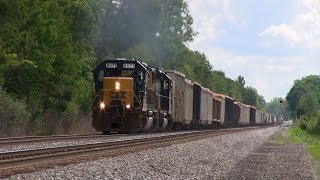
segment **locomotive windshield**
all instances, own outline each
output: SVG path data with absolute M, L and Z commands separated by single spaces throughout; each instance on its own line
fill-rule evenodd
M 146 74 L 146 70 L 143 65 L 135 61 L 129 61 L 111 60 L 107 60 L 99 65 L 95 70 L 95 83 L 96 91 L 100 91 L 98 90 L 103 88 L 102 87 L 103 77 L 129 77 L 133 78 L 134 82 L 134 90 L 135 94 L 139 94 L 140 92 L 144 92 L 145 90 L 144 85 L 145 87 Z
M 99 75 L 99 80 L 102 81 L 103 77 L 133 77 L 134 71 L 136 70 L 125 70 L 111 69 L 107 69 L 105 70 L 100 70 Z
M 103 79 L 103 77 L 131 77 L 138 81 L 144 80 L 144 72 L 140 70 L 124 70 L 112 69 L 109 69 L 105 70 L 100 70 L 99 75 L 99 81 L 102 81 Z

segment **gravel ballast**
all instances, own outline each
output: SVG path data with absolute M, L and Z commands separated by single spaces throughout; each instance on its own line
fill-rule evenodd
M 290 143 L 287 136 L 288 134 L 288 128 L 282 128 L 279 132 L 274 135 L 271 139 L 252 151 L 249 155 L 237 163 L 236 167 L 229 173 L 227 179 L 231 180 L 250 179 L 270 179 L 293 180 L 300 180 L 319 179 L 318 174 L 314 171 L 318 171 L 313 166 L 313 162 L 304 145 L 302 144 L 294 144 Z
M 226 179 L 229 173 L 235 168 L 237 164 L 254 150 L 264 143 L 268 141 L 269 137 L 280 129 L 276 127 L 272 127 L 244 132 L 214 137 L 197 141 L 165 147 L 117 157 L 72 165 L 25 174 L 14 175 L 9 179 Z
M 165 132 L 167 133 L 160 133 L 140 134 L 128 135 L 122 134 L 111 136 L 104 136 L 93 138 L 87 138 L 71 140 L 62 140 L 64 139 L 58 140 L 58 139 L 54 141 L 44 142 L 31 143 L 18 145 L 2 146 L 0 146 L 0 152 L 22 151 L 27 150 L 36 149 L 47 148 L 51 148 L 67 146 L 71 146 L 88 144 L 99 143 L 103 143 L 117 141 L 129 140 L 145 138 L 154 137 L 164 136 L 177 134 L 190 133 L 188 132 L 175 132 L 169 133 Z

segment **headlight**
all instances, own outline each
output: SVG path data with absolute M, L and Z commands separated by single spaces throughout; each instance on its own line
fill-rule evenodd
M 100 105 L 100 109 L 104 109 L 105 107 L 105 103 L 101 102 Z
M 120 83 L 118 82 L 115 83 L 115 88 L 116 90 L 120 90 Z
M 126 104 L 126 108 L 129 109 L 131 109 L 129 108 L 131 107 L 129 103 L 127 106 Z

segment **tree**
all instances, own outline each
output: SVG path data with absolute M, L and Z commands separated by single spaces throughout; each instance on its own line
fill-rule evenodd
M 255 89 L 251 87 L 250 87 L 246 89 L 245 90 L 243 96 L 243 103 L 254 106 L 255 104 L 256 106 L 257 100 L 257 93 L 256 89 Z
M 281 117 L 281 116 L 285 119 L 290 119 L 290 113 L 287 101 L 282 99 L 282 98 L 277 97 L 275 98 L 274 98 L 269 102 L 265 104 L 264 111 L 274 115 L 277 117 Z M 280 107 L 280 100 L 284 101 L 283 102 L 282 107 Z
M 134 1 L 128 0 L 111 1 L 107 0 L 102 3 L 102 11 L 99 12 L 100 22 L 95 48 L 99 61 L 111 54 L 115 56 L 118 56 L 129 49 L 138 45 L 148 47 L 149 54 L 156 58 L 157 61 L 175 61 L 174 56 L 180 48 L 183 48 L 184 44 L 191 41 L 195 34 L 192 28 L 192 18 L 189 13 L 186 2 L 183 0 L 138 0 Z
M 239 75 L 237 79 L 236 80 L 237 83 L 242 87 L 244 87 L 245 83 L 245 80 L 243 76 Z
M 187 78 L 197 81 L 215 92 L 226 94 L 238 100 L 257 106 L 262 105 L 264 101 L 254 88 L 246 87 L 244 77 L 240 76 L 235 80 L 226 77 L 224 72 L 214 69 L 206 55 L 200 52 L 190 50 L 187 45 L 197 34 L 192 28 L 193 19 L 190 14 L 185 0 L 66 0 L 62 1 L 50 0 L 27 0 L 21 1 L 1 0 L 0 8 L 0 89 L 4 91 L 7 102 L 15 101 L 26 103 L 25 109 L 29 112 L 33 129 L 38 134 L 52 133 L 55 125 L 65 120 L 69 124 L 67 116 L 71 117 L 76 114 L 84 113 L 88 115 L 90 110 L 92 87 L 92 69 L 94 65 L 107 58 L 123 57 L 140 59 L 155 67 L 178 70 L 185 74 Z
M 289 109 L 293 114 L 291 115 L 296 116 L 297 116 L 301 114 L 309 113 L 310 111 L 306 109 L 308 101 L 310 101 L 310 107 L 315 108 L 313 107 L 317 107 L 317 103 L 319 103 L 320 101 L 320 76 L 315 75 L 311 75 L 295 81 L 293 86 L 290 90 L 286 97 L 287 101 L 288 101 Z
M 303 115 L 308 115 L 316 113 L 319 111 L 319 103 L 317 99 L 316 95 L 311 92 L 310 92 L 301 96 L 298 102 L 297 109 L 296 111 L 298 116 Z
M 90 108 L 91 85 L 92 78 L 91 69 L 93 56 L 91 52 L 90 44 L 93 25 L 96 21 L 92 8 L 94 1 L 76 0 L 56 1 L 52 0 L 18 1 L 2 0 L 1 5 L 0 48 L 0 56 L 1 60 L 0 67 L 0 81 L 3 88 L 9 95 L 22 100 L 25 100 L 32 115 L 32 119 L 42 121 L 38 124 L 45 124 L 44 114 L 50 112 L 54 112 L 61 116 L 64 113 L 76 113 L 80 108 L 85 110 Z M 45 130 L 48 127 L 40 127 Z

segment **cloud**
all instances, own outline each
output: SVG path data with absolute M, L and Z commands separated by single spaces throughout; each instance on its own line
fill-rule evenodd
M 313 60 L 302 56 L 276 56 L 254 55 L 238 55 L 223 49 L 216 48 L 208 46 L 207 48 L 201 50 L 205 51 L 208 58 L 213 65 L 215 70 L 221 70 L 225 72 L 227 77 L 235 79 L 240 75 L 244 76 L 247 86 L 251 86 L 257 89 L 259 94 L 263 95 L 268 102 L 275 97 L 285 97 L 293 84 L 294 80 L 301 78 L 301 77 L 313 74 L 317 74 L 317 68 L 320 64 Z
M 282 57 L 265 57 L 266 60 L 265 67 L 270 73 L 293 73 L 301 70 L 302 69 L 303 69 L 301 65 L 305 64 L 304 63 L 304 58 L 301 56 L 286 56 Z
M 287 46 L 291 48 L 306 49 L 320 49 L 320 13 L 319 9 L 320 5 L 320 0 L 296 0 L 296 14 L 289 20 L 287 22 L 276 25 L 272 25 L 267 28 L 258 35 L 262 37 L 265 42 L 261 44 L 268 45 L 264 47 L 271 47 L 270 44 L 279 44 L 279 40 Z
M 301 38 L 294 29 L 290 26 L 286 24 L 281 24 L 277 26 L 273 25 L 268 28 L 259 34 L 260 37 L 270 36 L 274 38 L 281 38 L 286 41 L 289 45 L 291 48 L 302 41 Z
M 239 27 L 246 25 L 245 19 L 241 18 L 241 13 L 232 2 L 232 0 L 203 0 L 199 1 L 193 0 L 187 0 L 190 12 L 193 18 L 196 19 L 193 26 L 194 28 L 199 34 L 198 36 L 192 44 L 192 46 L 196 47 L 200 45 L 206 41 L 213 41 L 223 37 L 228 34 L 228 30 L 226 24 L 230 26 L 234 26 Z
M 247 86 L 251 86 L 257 89 L 259 94 L 263 95 L 268 102 L 274 97 L 285 97 L 292 86 L 295 80 L 307 75 L 318 74 L 318 68 L 320 64 L 317 60 L 318 56 L 315 52 L 320 48 L 320 16 L 317 8 L 320 7 L 320 0 L 306 0 L 282 1 L 281 7 L 288 7 L 287 11 L 273 15 L 267 14 L 280 4 L 275 0 L 266 7 L 260 3 L 252 3 L 252 1 L 220 0 L 187 0 L 191 14 L 194 19 L 194 29 L 200 33 L 193 43 L 188 46 L 192 49 L 199 50 L 205 53 L 215 70 L 221 70 L 225 72 L 227 77 L 234 79 L 240 75 L 244 76 Z M 306 49 L 311 49 L 312 54 L 306 53 Z M 259 44 L 267 48 L 269 49 L 261 48 Z M 281 11 L 280 7 L 277 11 Z

